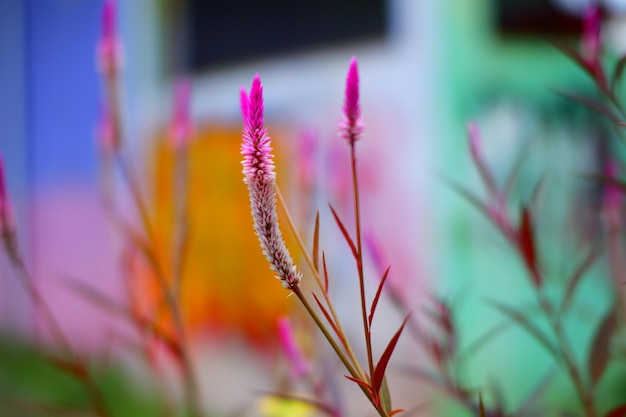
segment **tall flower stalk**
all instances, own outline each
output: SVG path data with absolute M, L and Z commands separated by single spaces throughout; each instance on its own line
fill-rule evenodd
M 299 236 L 276 184 L 271 144 L 264 122 L 263 90 L 258 74 L 254 77 L 249 95 L 242 87 L 240 94 L 240 101 L 243 120 L 243 139 L 241 148 L 244 180 L 248 187 L 254 228 L 265 256 L 283 286 L 295 294 L 325 337 L 349 373 L 346 377 L 357 384 L 381 416 L 388 417 L 402 410 L 392 408 L 385 376 L 387 366 L 404 326 L 406 320 L 394 335 L 376 364 L 373 359 L 371 340 L 371 326 L 378 300 L 386 278 L 381 279 L 376 295 L 368 309 L 365 294 L 359 204 L 355 143 L 361 138 L 364 126 L 360 111 L 358 87 L 359 83 L 357 61 L 353 58 L 348 72 L 343 117 L 339 124 L 339 134 L 350 144 L 356 224 L 356 243 L 352 238 L 334 208 L 330 207 L 333 216 L 353 254 L 357 266 L 367 359 L 368 373 L 364 372 L 339 321 L 328 292 L 329 278 L 325 255 L 322 251 L 320 267 L 319 246 L 319 212 L 316 218 L 312 256 L 308 255 L 307 249 Z M 276 207 L 276 196 L 284 209 L 289 225 L 295 236 L 323 296 L 323 301 L 313 292 L 313 297 L 321 315 L 312 306 L 300 288 L 301 275 L 294 263 L 282 237 Z

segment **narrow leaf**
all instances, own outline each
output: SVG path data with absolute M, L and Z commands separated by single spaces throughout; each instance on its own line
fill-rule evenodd
M 612 308 L 601 321 L 593 340 L 587 363 L 590 377 L 593 384 L 596 385 L 601 378 L 611 358 L 610 346 L 612 338 L 617 326 L 617 318 L 616 309 Z
M 523 401 L 514 415 L 524 416 L 531 408 L 535 403 L 537 403 L 541 395 L 546 392 L 550 384 L 554 378 L 556 374 L 556 369 L 552 367 L 547 373 L 537 384 L 535 384 L 532 390 L 526 397 Z
M 87 300 L 93 303 L 93 305 L 106 311 L 117 315 L 128 320 L 138 328 L 149 331 L 165 344 L 171 352 L 177 356 L 181 353 L 178 341 L 161 328 L 153 321 L 136 313 L 129 308 L 120 305 L 106 295 L 101 293 L 95 289 L 77 280 L 69 280 L 69 288 Z
M 588 64 L 584 58 L 574 49 L 570 46 L 566 44 L 559 42 L 553 42 L 553 45 L 560 50 L 580 67 L 584 71 L 593 79 L 595 79 L 595 74 L 592 66 Z
M 484 405 L 482 400 L 482 396 L 480 392 L 479 393 L 479 416 L 482 417 L 487 417 L 487 416 Z
M 556 359 L 558 359 L 557 350 L 545 334 L 531 322 L 528 319 L 528 318 L 518 311 L 497 301 L 493 300 L 490 303 L 503 314 L 507 316 L 518 324 L 523 328 L 538 342 Z
M 502 195 L 505 197 L 510 197 L 514 185 L 518 177 L 524 162 L 527 160 L 528 155 L 532 142 L 531 140 L 527 140 L 522 146 L 520 150 L 517 153 L 515 160 L 502 188 Z
M 382 278 L 381 278 L 377 291 L 373 300 L 368 319 L 368 323 L 370 327 L 371 327 L 374 316 L 380 295 L 381 293 L 387 278 L 390 270 L 390 265 L 385 271 Z
M 333 207 L 329 203 L 329 207 L 335 220 L 339 227 L 342 233 L 352 252 L 355 259 L 358 259 L 358 252 L 356 247 L 347 230 L 335 211 Z
M 406 317 L 399 328 L 390 341 L 378 362 L 375 367 L 374 371 L 374 375 L 372 377 L 372 387 L 375 393 L 379 392 L 384 378 L 386 369 L 389 361 L 394 350 L 398 340 L 410 315 L 409 313 Z
M 620 81 L 623 74 L 623 72 L 626 66 L 626 55 L 622 55 L 619 59 L 615 65 L 611 80 L 611 90 L 614 91 L 616 86 Z
M 389 416 L 390 417 L 391 417 L 397 414 L 406 411 L 403 409 L 395 409 L 388 412 Z
M 498 335 L 509 329 L 511 324 L 510 320 L 505 320 L 505 321 L 495 325 L 493 327 L 486 331 L 468 345 L 458 356 L 457 361 L 462 364 L 466 357 L 470 358 L 484 346 L 494 338 Z
M 470 145 L 470 153 L 474 164 L 477 168 L 482 181 L 491 196 L 497 195 L 497 189 L 495 181 L 486 163 L 483 158 L 481 147 L 480 134 L 478 127 L 474 122 L 469 122 L 467 128 Z
M 329 280 L 325 255 L 324 251 L 322 251 L 322 261 L 323 265 L 324 281 L 324 290 L 325 294 L 328 294 L 329 288 Z
M 535 239 L 533 227 L 533 221 L 532 214 L 526 206 L 522 206 L 522 210 L 520 224 L 517 234 L 517 243 L 527 267 L 530 271 L 532 280 L 536 287 L 541 287 L 542 284 L 540 275 L 538 269 L 536 251 Z
M 348 375 L 343 375 L 348 379 L 356 383 L 366 390 L 367 390 L 368 393 L 372 394 L 372 387 L 366 382 Z
M 313 241 L 313 260 L 314 266 L 316 271 L 319 272 L 319 231 L 320 225 L 319 210 L 317 210 L 316 213 Z
M 450 180 L 442 179 L 456 192 L 474 207 L 489 220 L 493 220 L 491 216 L 484 203 L 473 193 L 462 186 Z
M 326 319 L 333 329 L 338 336 L 340 336 L 339 331 L 335 323 L 332 319 L 326 308 L 325 308 L 313 291 L 312 294 L 318 306 L 322 312 Z
M 565 294 L 561 306 L 561 312 L 565 311 L 571 301 L 580 281 L 587 271 L 594 263 L 602 252 L 604 247 L 604 240 L 599 240 L 590 251 L 588 255 L 583 260 L 574 271 L 568 281 Z
M 380 396 L 381 400 L 381 404 L 384 410 L 388 413 L 390 413 L 392 409 L 391 395 L 389 389 L 387 382 L 387 378 L 385 377 L 384 376 L 382 383 Z
M 605 104 L 599 101 L 586 97 L 580 95 L 575 93 L 558 90 L 552 90 L 557 94 L 565 98 L 573 101 L 578 103 L 587 108 L 595 112 L 608 118 L 612 122 L 616 124 L 620 124 L 622 122 L 619 118 L 611 108 Z

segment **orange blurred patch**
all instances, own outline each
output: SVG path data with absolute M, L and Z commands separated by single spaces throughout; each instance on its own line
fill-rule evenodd
M 292 304 L 287 292 L 274 277 L 262 253 L 252 227 L 247 190 L 242 178 L 239 148 L 241 139 L 240 127 L 211 126 L 198 131 L 190 146 L 188 156 L 188 240 L 185 253 L 180 295 L 183 317 L 192 338 L 207 334 L 239 333 L 259 346 L 276 343 L 276 320 L 282 315 L 287 314 Z M 158 259 L 171 286 L 175 260 L 176 242 L 175 199 L 174 176 L 176 165 L 175 153 L 165 140 L 160 140 L 155 148 L 153 170 L 153 188 L 151 211 L 158 248 Z M 164 306 L 162 293 L 152 270 L 143 259 L 135 259 L 132 288 L 135 307 L 148 314 L 157 315 L 161 324 L 168 329 L 170 325 Z M 281 166 L 282 150 L 274 140 L 277 166 Z

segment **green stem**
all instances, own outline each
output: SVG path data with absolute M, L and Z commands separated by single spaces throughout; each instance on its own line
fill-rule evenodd
M 296 287 L 290 289 L 298 298 L 327 340 L 347 370 L 353 378 L 360 379 L 360 376 L 344 354 L 341 349 L 317 314 L 302 293 L 300 288 L 296 286 Z M 381 417 L 388 417 L 388 415 L 382 407 L 376 405 L 373 400 L 371 394 L 367 392 L 366 388 L 358 384 L 359 387 L 370 401 Z
M 366 380 L 365 374 L 361 368 L 352 348 L 347 338 L 332 302 L 331 301 L 328 293 L 324 287 L 318 270 L 316 268 L 298 231 L 287 207 L 283 196 L 277 185 L 276 188 L 276 193 L 278 201 L 287 220 L 288 225 L 299 246 L 302 253 L 326 301 L 327 306 L 337 328 L 337 335 L 340 339 L 358 375 L 362 380 Z

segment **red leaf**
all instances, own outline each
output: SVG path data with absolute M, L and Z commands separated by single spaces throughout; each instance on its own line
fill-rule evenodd
M 366 390 L 371 396 L 372 394 L 372 387 L 366 382 L 348 375 L 344 375 L 346 378 L 356 383 Z
M 626 417 L 626 404 L 623 404 L 613 409 L 607 413 L 604 417 Z
M 329 280 L 328 275 L 327 266 L 325 258 L 325 254 L 323 250 L 322 253 L 322 258 L 324 277 L 324 290 L 325 294 L 328 294 L 329 286 Z
M 595 384 L 600 380 L 611 358 L 610 351 L 610 346 L 611 340 L 617 325 L 617 317 L 615 309 L 613 307 L 602 320 L 594 337 L 588 360 L 588 368 L 592 383 Z
M 389 412 L 389 417 L 395 416 L 393 415 L 406 411 L 403 409 L 395 409 Z
M 380 391 L 387 366 L 392 354 L 394 349 L 407 321 L 410 316 L 410 313 L 404 320 L 399 328 L 390 341 L 374 369 L 374 374 L 372 378 L 372 387 L 376 394 Z
M 522 209 L 520 224 L 517 234 L 517 243 L 526 264 L 530 271 L 533 282 L 538 288 L 542 285 L 541 276 L 538 270 L 536 254 L 535 239 L 533 228 L 533 221 L 531 213 L 525 205 Z
M 390 265 L 385 271 L 382 278 L 381 279 L 375 296 L 373 300 L 368 319 L 368 323 L 370 327 L 372 323 L 378 301 L 384 285 L 388 276 L 389 271 L 390 269 Z
M 329 207 L 335 220 L 337 223 L 342 233 L 352 252 L 355 259 L 358 259 L 358 251 L 347 230 L 338 216 L 332 205 L 329 204 Z
M 316 271 L 319 271 L 319 230 L 320 226 L 319 215 L 319 211 L 316 211 L 316 216 L 315 221 L 313 241 L 313 260 L 314 266 Z

